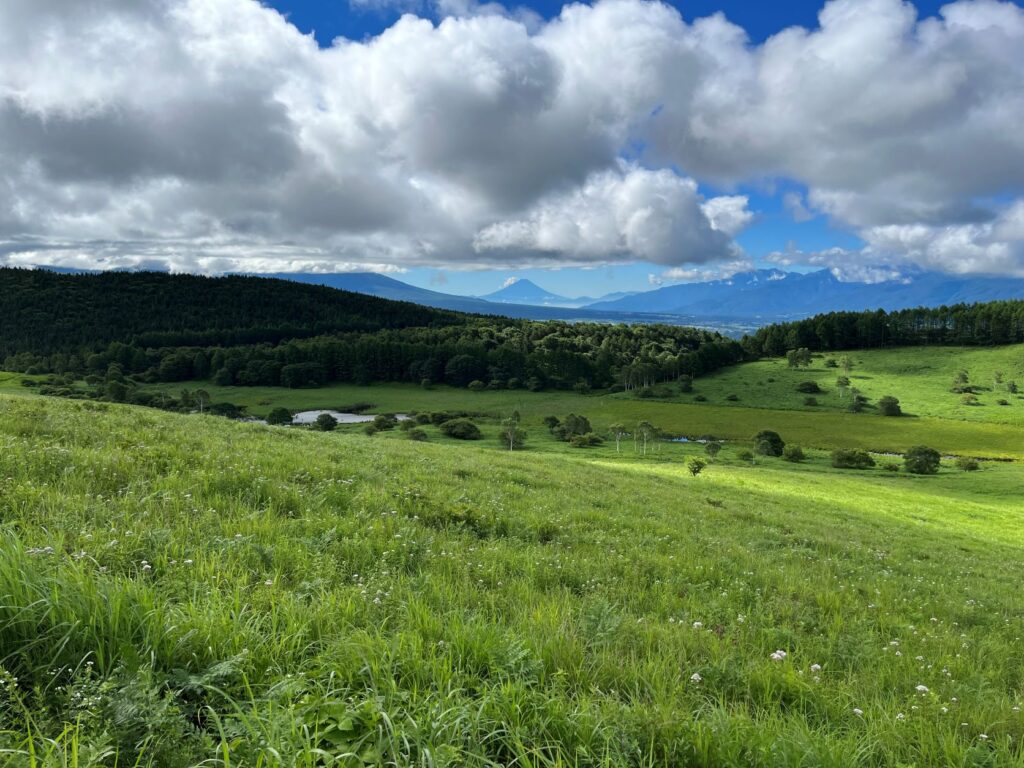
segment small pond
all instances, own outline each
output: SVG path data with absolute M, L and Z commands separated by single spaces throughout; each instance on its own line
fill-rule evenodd
M 334 417 L 339 424 L 349 424 L 368 423 L 374 420 L 376 414 L 364 414 L 348 413 L 331 410 L 311 410 L 299 412 L 293 415 L 293 424 L 302 425 L 306 425 L 314 423 L 319 416 L 323 414 L 328 414 Z M 406 420 L 410 417 L 404 414 L 396 414 L 397 420 L 402 421 Z

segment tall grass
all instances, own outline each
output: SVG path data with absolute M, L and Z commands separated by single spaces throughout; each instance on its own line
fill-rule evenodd
M 494 446 L 425 443 L 341 433 L 309 433 L 88 403 L 0 398 L 0 758 L 13 765 L 226 766 L 414 765 L 523 766 L 1006 764 L 1019 762 L 1021 677 L 1020 502 L 1011 494 L 1024 476 L 1017 464 L 923 478 L 832 472 L 816 454 L 805 467 L 767 459 L 755 467 L 734 460 L 729 449 L 697 479 L 688 477 L 682 459 L 693 449 L 673 447 L 646 461 L 615 456 L 613 449 L 568 453 L 534 433 L 530 452 L 510 453 Z

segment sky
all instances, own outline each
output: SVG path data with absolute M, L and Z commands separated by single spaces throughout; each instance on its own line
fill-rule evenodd
M 473 0 L 6 0 L 0 4 L 0 264 L 90 268 L 147 268 L 204 273 L 376 271 L 435 290 L 482 295 L 524 276 L 563 296 L 591 295 L 720 277 L 752 268 L 830 269 L 843 279 L 878 281 L 923 268 L 961 274 L 1024 275 L 1024 13 L 1018 3 L 984 0 L 913 4 L 896 0 L 765 3 L 701 0 L 672 5 L 648 0 L 608 0 L 563 6 L 549 0 L 519 6 Z

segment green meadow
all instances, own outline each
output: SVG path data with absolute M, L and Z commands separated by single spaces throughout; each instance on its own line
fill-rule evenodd
M 1024 400 L 993 381 L 996 371 L 1003 371 L 1004 382 L 1019 380 L 1024 388 L 1024 347 L 1018 345 L 994 349 L 924 348 L 848 352 L 854 366 L 849 373 L 824 366 L 829 356 L 816 356 L 809 368 L 789 369 L 785 360 L 771 359 L 734 366 L 697 380 L 692 393 L 681 393 L 674 384 L 666 398 L 640 399 L 631 393 L 579 395 L 560 391 L 531 392 L 524 390 L 474 391 L 438 386 L 428 390 L 405 384 L 358 385 L 338 384 L 316 389 L 288 389 L 272 387 L 217 387 L 201 381 L 154 387 L 175 395 L 182 387 L 207 389 L 214 401 L 227 401 L 246 406 L 250 415 L 263 416 L 280 405 L 294 411 L 325 408 L 343 410 L 357 404 L 372 404 L 372 412 L 464 410 L 501 418 L 517 410 L 528 426 L 539 427 L 544 416 L 580 412 L 588 416 L 600 432 L 617 421 L 629 426 L 646 419 L 669 434 L 694 438 L 709 434 L 725 440 L 747 440 L 760 429 L 774 429 L 802 446 L 825 449 L 858 448 L 881 452 L 901 452 L 914 445 L 927 444 L 949 455 L 966 455 L 989 458 L 1024 458 Z M 979 389 L 979 405 L 962 405 L 961 396 L 949 391 L 954 376 L 965 367 Z M 848 375 L 852 384 L 871 400 L 863 413 L 848 413 L 851 394 L 841 395 L 834 384 L 839 375 Z M 884 395 L 897 396 L 906 415 L 899 418 L 879 416 L 873 404 Z M 824 391 L 816 395 L 817 406 L 804 406 L 806 395 L 796 392 L 797 384 L 815 380 Z
M 641 401 L 626 397 L 388 387 L 211 392 L 260 410 L 283 403 L 297 409 L 372 401 L 378 410 L 477 409 L 484 440 L 459 442 L 426 425 L 427 442 L 411 442 L 400 429 L 367 436 L 356 425 L 325 433 L 102 403 L 0 395 L 0 759 L 17 766 L 677 766 L 1018 765 L 1024 729 L 1020 564 L 1024 544 L 1023 468 L 1019 462 L 983 462 L 981 472 L 961 472 L 948 460 L 933 477 L 885 470 L 834 470 L 810 437 L 817 418 L 822 444 L 877 440 L 866 424 L 908 429 L 949 424 L 927 443 L 1001 436 L 1011 425 Z M 686 468 L 703 446 L 663 442 L 643 457 L 630 441 L 577 450 L 551 438 L 538 419 L 571 411 L 588 415 L 597 427 L 654 413 L 663 427 L 742 435 L 777 423 L 784 438 L 808 448 L 805 463 L 739 456 L 747 442 L 730 443 L 696 478 Z M 508 452 L 498 443 L 498 418 L 512 406 L 521 409 L 528 434 L 525 451 Z

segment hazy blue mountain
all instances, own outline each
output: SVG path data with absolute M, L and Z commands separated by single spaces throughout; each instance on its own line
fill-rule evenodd
M 491 302 L 574 308 L 584 307 L 599 302 L 616 300 L 632 294 L 628 292 L 615 292 L 597 298 L 585 296 L 574 298 L 558 295 L 544 289 L 529 279 L 520 279 L 497 291 L 478 297 Z
M 643 311 L 705 317 L 754 318 L 766 321 L 806 316 L 831 311 L 878 309 L 893 310 L 920 306 L 935 306 L 1018 298 L 1024 298 L 1024 279 L 982 276 L 959 276 L 926 271 L 911 272 L 899 279 L 873 283 L 841 281 L 828 269 L 805 274 L 771 269 L 738 274 L 726 279 L 669 286 L 612 301 L 604 301 L 589 305 L 588 309 L 618 312 Z
M 623 313 L 572 307 L 538 306 L 487 301 L 482 298 L 454 295 L 413 286 L 387 276 L 374 273 L 278 273 L 264 276 L 326 286 L 395 300 L 406 301 L 444 309 L 480 314 L 498 315 L 516 318 L 547 320 L 553 319 L 628 322 L 657 322 L 692 325 L 694 319 L 677 317 L 673 315 L 657 316 L 627 312 Z
M 495 292 L 478 297 L 492 302 L 546 306 L 550 305 L 563 306 L 573 303 L 573 299 L 548 292 L 537 285 L 529 279 L 519 279 Z

